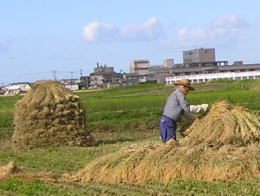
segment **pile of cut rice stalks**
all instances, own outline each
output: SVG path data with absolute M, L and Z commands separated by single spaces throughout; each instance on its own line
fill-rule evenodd
M 165 144 L 134 144 L 125 147 L 116 152 L 100 157 L 87 164 L 84 168 L 75 173 L 59 175 L 51 173 L 27 174 L 17 174 L 14 176 L 26 179 L 40 179 L 45 181 L 60 182 L 83 182 L 96 181 L 94 182 L 117 183 L 122 182 L 132 184 L 141 184 L 149 182 L 168 182 L 177 179 L 192 179 L 205 181 L 226 180 L 246 179 L 253 178 L 260 178 L 260 125 L 259 118 L 242 107 L 232 107 L 225 102 L 218 102 L 213 105 L 204 117 L 195 121 L 186 131 L 186 136 L 178 142 L 173 142 Z M 2 177 L 5 177 L 15 172 L 14 167 L 10 164 L 2 167 Z
M 114 153 L 99 158 L 87 164 L 85 168 L 73 174 L 63 174 L 62 179 L 66 181 L 74 181 L 86 182 L 91 181 L 111 183 L 116 183 L 121 182 L 135 184 L 145 183 L 150 181 L 157 182 L 168 182 L 174 179 L 193 179 L 206 181 L 223 180 L 246 179 L 255 177 L 260 178 L 260 123 L 257 116 L 240 107 L 232 107 L 225 102 L 219 102 L 214 104 L 205 116 L 201 119 L 197 119 L 186 132 L 187 136 L 177 143 L 161 144 L 146 144 L 138 145 L 136 144 L 125 147 Z
M 94 141 L 86 127 L 85 110 L 78 96 L 73 94 L 72 92 L 56 81 L 43 81 L 35 84 L 29 92 L 20 100 L 16 104 L 14 116 L 14 133 L 12 137 L 12 147 L 19 149 L 29 149 L 46 146 L 86 146 L 93 145 Z

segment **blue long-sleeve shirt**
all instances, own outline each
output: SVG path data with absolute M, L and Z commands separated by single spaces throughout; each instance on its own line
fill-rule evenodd
M 177 122 L 181 120 L 181 116 L 183 115 L 187 118 L 191 120 L 195 118 L 195 117 L 190 111 L 190 107 L 189 103 L 185 100 L 185 95 L 177 88 L 168 98 L 164 107 L 164 111 L 163 115 L 167 116 Z

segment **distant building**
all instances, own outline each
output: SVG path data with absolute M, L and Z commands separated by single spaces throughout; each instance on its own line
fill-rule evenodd
M 114 71 L 114 67 L 107 67 L 106 63 L 103 67 L 102 64 L 100 67 L 99 63 L 97 63 L 97 67 L 95 68 L 94 69 L 94 73 L 113 73 Z
M 5 93 L 4 87 L 0 87 L 0 95 L 4 95 Z
M 175 82 L 180 80 L 182 78 L 186 78 L 190 80 L 192 82 L 190 83 L 195 83 L 208 82 L 219 79 L 241 80 L 250 79 L 259 79 L 260 77 L 260 71 L 248 71 L 246 72 L 223 72 L 225 73 L 220 72 L 205 74 L 188 75 L 176 76 L 167 77 L 166 79 L 166 83 L 167 85 L 171 85 Z
M 148 74 L 150 66 L 150 62 L 147 60 L 135 60 L 131 62 L 130 65 L 130 73 L 136 73 L 141 75 L 145 75 Z
M 146 82 L 148 81 L 149 69 L 151 68 L 150 63 L 148 60 L 134 60 L 130 62 L 130 66 L 129 67 L 130 69 L 130 73 L 125 73 L 123 76 L 123 85 L 126 86 L 130 85 L 135 84 Z
M 162 66 L 153 66 L 149 69 L 148 80 L 149 81 L 150 81 L 158 83 L 165 83 L 165 78 L 171 76 L 171 74 L 173 69 L 172 65 L 171 67 L 165 67 L 164 65 Z
M 235 61 L 234 60 L 233 65 L 240 66 L 244 64 L 243 61 Z
M 90 85 L 90 76 L 81 76 L 80 79 L 79 89 L 88 89 Z
M 19 94 L 24 93 L 30 90 L 31 88 L 31 84 L 28 82 L 20 82 L 18 83 L 12 83 L 7 86 L 4 88 L 5 94 L 6 95 L 15 94 Z
M 197 63 L 213 62 L 217 61 L 215 59 L 215 48 L 210 48 L 206 49 L 202 48 L 200 49 L 195 49 L 191 50 L 183 51 L 183 62 L 184 64 Z
M 174 59 L 168 58 L 160 65 L 155 65 L 151 66 L 149 60 L 135 60 L 130 62 L 130 73 L 116 73 L 113 67 L 101 66 L 97 62 L 97 67 L 95 68 L 93 73 L 91 73 L 89 77 L 85 76 L 80 79 L 82 88 L 108 88 L 114 86 L 125 86 L 148 82 L 165 83 L 169 84 L 181 78 L 186 77 L 192 80 L 192 82 L 205 82 L 220 78 L 245 79 L 254 79 L 259 78 L 260 64 L 244 64 L 243 61 L 236 61 L 232 64 L 228 65 L 228 61 L 216 61 L 215 52 L 215 48 L 202 48 L 184 51 L 183 52 L 183 63 L 174 64 Z
M 141 75 L 138 73 L 127 73 L 123 74 L 123 76 L 122 85 L 125 86 L 135 85 L 141 83 L 147 82 L 148 80 L 148 75 Z
M 64 79 L 60 80 L 60 83 L 66 87 L 68 89 L 72 91 L 79 90 L 79 88 L 81 81 L 78 79 Z
M 122 84 L 122 75 L 121 73 L 117 73 L 114 71 L 114 67 L 108 67 L 105 65 L 100 67 L 98 63 L 96 68 L 94 68 L 94 73 L 91 73 L 89 79 L 89 87 L 90 89 L 101 88 L 109 88 L 113 86 L 121 86 Z
M 163 66 L 164 65 L 165 67 L 169 67 L 174 65 L 174 59 L 168 59 L 164 60 Z
M 122 86 L 122 84 L 117 82 L 110 82 L 108 83 L 107 84 L 107 88 L 118 87 Z

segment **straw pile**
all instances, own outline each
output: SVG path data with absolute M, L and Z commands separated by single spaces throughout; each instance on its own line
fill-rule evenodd
M 207 181 L 243 179 L 255 177 L 260 177 L 260 125 L 257 116 L 248 112 L 244 108 L 238 107 L 233 108 L 225 102 L 221 102 L 213 105 L 207 115 L 200 119 L 195 121 L 186 132 L 187 136 L 178 143 L 162 144 L 131 145 L 123 148 L 117 152 L 105 156 L 97 159 L 87 164 L 85 168 L 72 175 L 66 174 L 62 176 L 65 181 L 77 181 L 84 182 L 93 181 L 111 183 L 125 182 L 126 183 L 143 183 L 151 181 L 160 182 L 167 182 L 176 179 L 194 179 Z
M 11 161 L 5 165 L 0 165 L 0 182 L 6 180 L 11 177 L 13 177 L 28 181 L 41 180 L 41 181 L 50 182 L 59 182 L 58 180 L 60 177 L 60 175 L 52 172 L 48 172 L 44 171 L 36 173 L 26 173 L 22 170 L 24 169 L 19 167 L 12 161 Z
M 0 165 L 0 180 L 7 179 L 10 175 L 18 173 L 22 173 L 22 169 L 18 167 L 13 163 L 15 162 L 9 162 L 8 164 L 4 165 Z
M 14 134 L 12 138 L 12 144 L 14 148 L 25 149 L 29 149 L 42 146 L 86 146 L 90 145 L 93 141 L 90 135 L 86 129 L 85 116 L 85 112 L 78 96 L 77 96 L 57 82 L 51 81 L 45 81 L 34 85 L 33 87 L 16 105 L 14 117 Z
M 195 145 L 199 144 L 203 142 L 209 145 L 219 146 L 229 144 L 231 144 L 243 146 L 250 143 L 260 142 L 260 123 L 257 116 L 253 114 L 248 112 L 245 108 L 241 107 L 236 107 L 232 108 L 230 105 L 225 102 L 220 102 L 213 105 L 211 109 L 208 113 L 204 118 L 200 120 L 196 120 L 186 132 L 186 135 L 188 135 L 183 142 Z

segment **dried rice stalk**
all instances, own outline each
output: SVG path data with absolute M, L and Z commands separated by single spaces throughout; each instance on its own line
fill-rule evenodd
M 213 105 L 207 115 L 201 119 L 194 122 L 187 131 L 187 137 L 182 140 L 178 145 L 176 143 L 164 145 L 162 144 L 138 145 L 137 144 L 125 147 L 116 152 L 97 159 L 87 164 L 85 168 L 72 175 L 66 174 L 62 175 L 62 180 L 67 181 L 77 181 L 84 182 L 93 181 L 111 183 L 125 182 L 126 183 L 145 183 L 150 181 L 165 182 L 175 179 L 193 179 L 209 181 L 218 180 L 230 180 L 260 177 L 260 147 L 259 143 L 260 135 L 259 122 L 256 116 L 243 108 L 237 107 L 233 108 L 225 102 L 220 102 Z
M 86 128 L 85 117 L 85 112 L 78 96 L 74 95 L 73 93 L 57 82 L 51 81 L 44 82 L 38 83 L 16 104 L 14 119 L 14 133 L 12 140 L 13 147 L 18 148 L 27 149 L 42 146 L 47 146 L 51 145 L 56 146 L 87 146 L 92 144 L 93 140 Z
M 9 163 L 5 165 L 1 165 L 0 168 L 0 180 L 8 178 L 11 175 L 17 173 L 21 173 L 22 171 L 22 169 L 18 167 L 13 163 L 15 162 L 9 162 Z
M 219 102 L 214 104 L 206 116 L 200 120 L 196 120 L 186 132 L 187 136 L 182 142 L 186 143 L 199 144 L 203 142 L 212 145 L 223 145 L 228 144 L 241 145 L 245 145 L 249 143 L 260 142 L 260 124 L 258 120 L 256 115 L 248 112 L 245 108 L 239 107 L 235 107 L 233 108 L 225 102 Z

